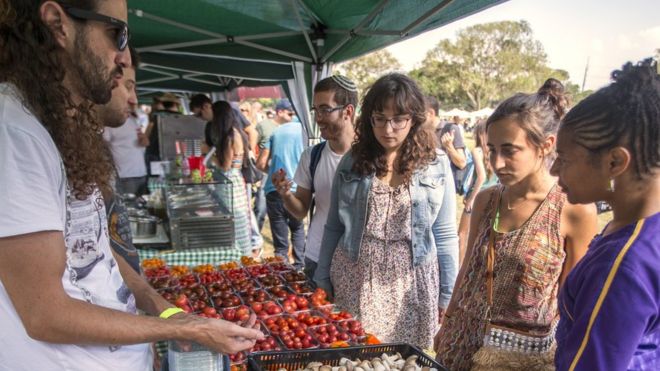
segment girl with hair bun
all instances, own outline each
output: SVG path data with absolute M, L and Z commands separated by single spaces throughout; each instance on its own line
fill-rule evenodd
M 551 370 L 554 366 L 554 330 L 558 321 L 557 293 L 567 274 L 584 254 L 589 242 L 596 232 L 596 207 L 570 204 L 549 172 L 548 165 L 553 157 L 557 128 L 569 105 L 563 85 L 555 79 L 548 79 L 536 94 L 517 94 L 503 101 L 486 122 L 488 155 L 491 166 L 501 184 L 480 191 L 474 202 L 465 258 L 442 328 L 436 337 L 437 360 L 452 370 Z
M 613 219 L 592 242 L 586 255 L 569 275 L 559 295 L 561 318 L 557 332 L 556 366 L 558 370 L 660 370 L 660 82 L 655 61 L 646 60 L 636 65 L 630 63 L 612 74 L 614 82 L 586 98 L 569 112 L 560 127 L 557 143 L 558 156 L 551 170 L 557 176 L 570 202 L 582 204 L 604 200 L 612 206 Z

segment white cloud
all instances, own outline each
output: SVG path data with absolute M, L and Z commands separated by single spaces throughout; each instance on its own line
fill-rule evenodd
M 650 28 L 640 31 L 639 34 L 640 38 L 644 40 L 644 44 L 655 44 L 659 49 L 660 47 L 660 26 L 656 26 L 651 28 Z
M 604 44 L 603 40 L 599 38 L 596 38 L 591 40 L 591 48 L 593 52 L 599 53 L 603 52 L 604 48 Z
M 638 44 L 637 43 L 637 38 L 633 37 L 628 36 L 630 35 L 624 34 L 619 34 L 616 39 L 617 41 L 618 48 L 622 50 L 627 50 L 635 48 Z

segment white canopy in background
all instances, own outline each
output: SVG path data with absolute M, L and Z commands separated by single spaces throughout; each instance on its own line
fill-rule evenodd
M 494 112 L 494 108 L 487 107 L 477 111 L 470 112 L 455 108 L 449 111 L 445 111 L 439 110 L 439 116 L 444 117 L 450 117 L 457 116 L 461 118 L 469 118 L 473 119 L 478 118 L 490 116 Z
M 469 113 L 470 117 L 475 118 L 483 117 L 487 117 L 491 115 L 494 111 L 494 109 L 489 107 L 487 107 L 480 110 L 471 112 Z
M 456 108 L 453 109 L 445 112 L 440 112 L 441 116 L 457 116 L 463 118 L 469 117 L 470 113 L 466 111 Z

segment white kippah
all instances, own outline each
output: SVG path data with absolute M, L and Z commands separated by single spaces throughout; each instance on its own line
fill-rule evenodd
M 344 89 L 351 92 L 357 92 L 357 87 L 354 82 L 353 82 L 344 76 L 340 75 L 332 75 L 331 77 L 333 81 L 334 81 Z

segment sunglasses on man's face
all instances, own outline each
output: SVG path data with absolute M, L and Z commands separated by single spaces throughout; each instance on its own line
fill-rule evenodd
M 130 34 L 127 23 L 115 18 L 90 11 L 64 5 L 62 5 L 65 12 L 70 16 L 79 20 L 88 20 L 101 22 L 112 26 L 115 30 L 115 40 L 117 49 L 121 52 L 125 50 L 128 45 Z

